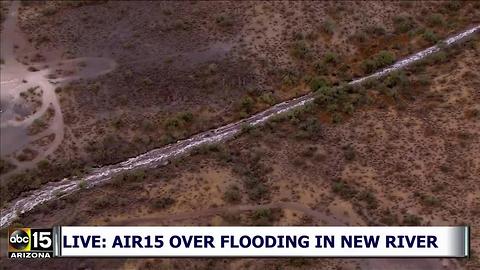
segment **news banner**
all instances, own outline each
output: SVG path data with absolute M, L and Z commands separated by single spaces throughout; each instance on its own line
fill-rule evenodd
M 60 226 L 51 228 L 10 228 L 8 234 L 9 250 L 9 258 L 95 257 L 469 257 L 469 226 L 446 227 L 311 227 L 292 226 L 280 227 L 184 227 L 132 226 L 128 227 L 114 226 Z

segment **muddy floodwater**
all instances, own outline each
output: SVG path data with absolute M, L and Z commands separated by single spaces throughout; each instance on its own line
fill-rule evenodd
M 38 162 L 46 158 L 56 150 L 63 140 L 64 130 L 63 116 L 55 89 L 73 80 L 94 78 L 108 73 L 116 68 L 116 62 L 110 59 L 99 57 L 84 57 L 72 59 L 46 59 L 44 62 L 29 66 L 24 65 L 18 58 L 17 51 L 21 50 L 35 52 L 18 28 L 17 17 L 19 2 L 15 1 L 11 3 L 1 34 L 1 58 L 3 62 L 0 69 L 1 87 L 0 101 L 1 105 L 0 126 L 1 137 L 0 148 L 0 157 L 15 165 L 16 169 L 8 173 L 12 174 L 16 171 L 35 167 Z M 52 116 L 46 124 L 47 128 L 34 136 L 30 135 L 28 130 L 35 122 L 39 123 L 49 108 L 53 109 Z M 53 140 L 45 147 L 39 147 L 34 144 L 35 141 L 53 135 Z M 17 158 L 26 148 L 35 155 L 26 160 Z

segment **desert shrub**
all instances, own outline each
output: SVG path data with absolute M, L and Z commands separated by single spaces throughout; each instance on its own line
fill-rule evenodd
M 327 75 L 328 73 L 328 68 L 327 64 L 323 61 L 317 61 L 314 65 L 315 72 L 321 75 Z
M 366 33 L 363 31 L 358 31 L 352 35 L 351 38 L 353 40 L 359 43 L 363 43 L 366 42 L 368 38 Z
M 173 25 L 172 29 L 177 30 L 181 30 L 186 31 L 190 29 L 190 26 L 188 22 L 187 21 L 183 21 L 177 20 Z M 174 60 L 172 59 L 167 59 L 167 61 L 171 62 Z
M 253 109 L 254 105 L 254 101 L 251 97 L 247 96 L 246 96 L 240 101 L 240 105 L 241 109 L 247 113 L 250 113 Z
M 354 198 L 357 193 L 357 192 L 354 188 L 350 186 L 346 183 L 342 181 L 337 181 L 335 182 L 334 182 L 332 187 L 332 191 L 340 196 L 345 199 Z
M 154 124 L 151 120 L 145 119 L 143 119 L 141 123 L 142 130 L 146 131 L 147 132 L 151 132 L 155 130 L 155 128 Z
M 260 96 L 260 100 L 264 103 L 270 105 L 272 105 L 276 103 L 276 99 L 274 95 L 275 94 L 269 93 L 265 93 Z
M 381 51 L 374 57 L 377 67 L 380 68 L 385 67 L 394 63 L 395 61 L 395 56 L 393 53 L 386 51 Z
M 112 205 L 112 200 L 107 197 L 101 197 L 97 199 L 93 202 L 94 209 L 104 209 Z
M 180 127 L 180 121 L 176 118 L 169 118 L 165 121 L 165 125 L 164 123 L 166 129 L 174 129 Z
M 343 151 L 345 159 L 348 161 L 353 161 L 355 159 L 356 153 L 354 148 L 350 145 L 347 145 L 343 147 Z
M 324 62 L 330 64 L 338 64 L 338 60 L 339 58 L 337 54 L 333 52 L 327 52 L 324 57 Z
M 253 176 L 249 176 L 251 177 L 247 177 L 244 181 L 244 184 L 247 191 L 248 195 L 251 200 L 257 201 L 264 198 L 267 195 L 268 191 L 267 187 L 265 186 L 259 178 Z
M 11 170 L 15 168 L 16 166 L 5 160 L 1 159 L 0 160 L 0 174 L 2 174 L 6 173 Z
M 389 226 L 391 226 L 395 224 L 398 224 L 398 221 L 397 216 L 388 209 L 384 210 L 383 209 L 382 214 L 380 220 L 380 222 Z
M 309 146 L 305 148 L 301 153 L 302 156 L 307 157 L 313 157 L 318 148 L 315 146 Z
M 306 59 L 310 52 L 310 50 L 304 40 L 299 40 L 297 41 L 296 41 L 292 44 L 290 52 L 292 56 L 298 59 Z
M 427 19 L 427 24 L 431 27 L 443 26 L 445 23 L 445 21 L 442 15 L 438 13 L 434 13 L 434 14 L 429 15 Z
M 252 213 L 251 218 L 253 222 L 253 225 L 260 226 L 264 226 L 271 225 L 275 220 L 275 213 L 271 209 L 265 208 L 261 208 L 256 210 Z
M 50 166 L 50 164 L 48 160 L 42 160 L 38 162 L 37 165 L 40 170 L 47 170 Z
M 365 72 L 366 73 L 371 73 L 377 70 L 378 69 L 383 68 L 390 65 L 394 63 L 396 59 L 394 54 L 390 52 L 386 51 L 381 51 L 375 55 L 371 58 L 364 61 L 362 65 Z
M 164 126 L 167 130 L 172 131 L 177 129 L 181 127 L 185 127 L 189 124 L 193 122 L 194 118 L 194 115 L 190 112 L 184 112 L 168 118 L 164 121 Z
M 370 26 L 365 29 L 365 32 L 370 35 L 381 36 L 385 35 L 386 33 L 386 29 L 379 25 L 374 25 L 376 26 Z
M 334 88 L 326 87 L 321 87 L 315 94 L 315 103 L 319 105 L 323 105 L 330 104 L 334 102 L 335 102 L 336 94 L 336 92 Z
M 186 123 L 189 123 L 193 121 L 194 117 L 194 115 L 190 112 L 184 112 L 179 115 L 179 118 Z
M 299 40 L 303 40 L 304 38 L 304 34 L 301 32 L 295 32 L 297 31 L 293 32 L 293 39 L 298 41 Z
M 49 6 L 45 7 L 42 11 L 41 9 L 41 14 L 45 16 L 51 16 L 57 13 L 57 8 L 54 6 Z
M 32 124 L 31 129 L 35 131 L 41 130 L 47 127 L 48 123 L 43 118 L 38 118 L 34 120 Z
M 299 128 L 300 130 L 305 132 L 303 137 L 310 139 L 314 139 L 319 137 L 320 135 L 321 137 L 321 131 L 322 131 L 320 122 L 317 118 L 313 117 L 309 117 L 304 121 L 300 123 Z
M 112 126 L 116 129 L 122 129 L 120 128 L 124 127 L 125 124 L 121 118 L 119 118 L 115 119 L 112 123 Z
M 362 62 L 362 67 L 365 73 L 373 73 L 377 68 L 374 60 L 370 59 L 367 59 Z
M 224 28 L 233 26 L 234 22 L 232 18 L 228 16 L 224 15 L 219 15 L 215 20 L 215 21 L 219 26 L 224 27 Z
M 282 79 L 282 84 L 288 86 L 293 86 L 298 83 L 300 75 L 296 71 L 289 69 L 286 70 L 282 71 L 282 76 L 281 81 Z
M 429 43 L 432 44 L 436 43 L 438 40 L 438 39 L 437 35 L 433 32 L 429 30 L 427 30 L 422 34 L 422 38 Z
M 452 0 L 444 3 L 444 7 L 445 11 L 449 13 L 457 11 L 460 9 L 462 4 L 461 1 L 456 1 Z
M 84 180 L 80 181 L 78 184 L 78 188 L 83 189 L 85 189 L 87 186 L 87 182 Z
M 322 23 L 321 28 L 323 32 L 330 35 L 334 33 L 335 28 L 335 24 L 333 20 L 329 19 L 327 19 Z
M 160 142 L 163 144 L 169 144 L 175 142 L 177 139 L 174 135 L 169 132 L 166 132 L 168 133 L 162 135 L 160 139 Z
M 342 112 L 343 112 L 349 115 L 353 115 L 353 114 L 355 110 L 355 106 L 351 103 L 343 103 L 341 107 Z
M 422 218 L 412 214 L 408 214 L 404 216 L 403 220 L 403 224 L 407 226 L 420 226 L 422 222 Z
M 310 40 L 308 41 L 313 41 L 317 39 L 318 37 L 317 33 L 315 31 L 311 31 L 307 33 L 305 37 L 305 39 Z
M 310 88 L 312 91 L 316 91 L 323 87 L 329 86 L 326 80 L 322 77 L 317 76 L 311 79 L 309 84 Z
M 341 114 L 338 112 L 334 112 L 332 116 L 332 123 L 337 124 L 342 122 L 343 120 L 343 118 L 342 114 Z
M 469 115 L 474 119 L 478 119 L 476 118 L 480 119 L 480 109 L 473 109 L 468 111 L 468 115 Z
M 145 179 L 145 172 L 141 170 L 137 170 L 139 171 L 135 171 L 127 173 L 120 174 L 114 177 L 111 183 L 114 186 L 123 186 L 129 184 L 135 184 L 140 181 L 144 179 Z
M 415 196 L 419 198 L 422 204 L 423 205 L 427 207 L 436 207 L 441 205 L 441 203 L 439 199 L 431 195 L 424 194 L 419 192 L 415 192 L 414 195 Z
M 427 62 L 429 62 L 432 64 L 439 64 L 444 62 L 448 60 L 448 57 L 446 52 L 442 50 L 433 54 L 428 57 Z
M 248 194 L 250 199 L 254 201 L 257 201 L 262 199 L 268 194 L 268 190 L 266 186 L 262 183 L 260 183 L 249 190 Z
M 395 32 L 400 33 L 405 33 L 415 28 L 416 25 L 414 21 L 410 16 L 403 14 L 401 15 L 395 16 L 393 20 Z
M 241 191 L 237 185 L 230 185 L 226 190 L 223 197 L 224 201 L 228 202 L 229 203 L 237 203 L 241 201 L 242 197 Z
M 383 82 L 386 87 L 392 88 L 397 87 L 401 89 L 405 89 L 409 84 L 409 80 L 405 73 L 402 71 L 396 71 L 391 73 L 386 77 L 385 78 Z
M 352 80 L 352 74 L 350 70 L 350 66 L 346 64 L 342 64 L 338 69 L 338 77 L 343 81 L 348 81 Z
M 170 197 L 162 197 L 160 198 L 156 198 L 153 202 L 152 204 L 153 208 L 158 209 L 165 209 L 169 207 L 175 203 L 175 199 L 174 199 Z
M 433 196 L 424 196 L 422 200 L 423 204 L 427 206 L 432 207 L 440 206 L 441 204 L 440 200 L 437 198 Z
M 370 209 L 374 209 L 378 207 L 378 202 L 374 194 L 370 191 L 363 191 L 358 195 L 358 199 L 363 201 L 367 203 L 367 207 Z

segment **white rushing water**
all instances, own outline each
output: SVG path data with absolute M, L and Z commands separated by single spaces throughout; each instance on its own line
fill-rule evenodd
M 51 200 L 73 193 L 80 188 L 80 183 L 85 183 L 87 189 L 109 180 L 114 176 L 126 171 L 137 169 L 151 168 L 167 164 L 169 160 L 173 159 L 188 152 L 197 147 L 224 141 L 240 133 L 243 127 L 248 126 L 256 126 L 261 124 L 275 116 L 295 109 L 313 101 L 315 95 L 311 93 L 288 101 L 277 104 L 266 110 L 248 118 L 222 127 L 197 134 L 187 139 L 178 141 L 164 147 L 152 150 L 144 154 L 129 159 L 123 162 L 94 169 L 87 175 L 83 177 L 76 177 L 66 178 L 58 182 L 52 182 L 37 190 L 31 192 L 27 195 L 12 202 L 0 212 L 2 213 L 0 227 L 4 227 L 11 223 L 17 216 L 20 213 L 28 212 L 38 205 Z M 414 63 L 440 50 L 439 46 L 433 46 L 397 62 L 393 65 L 371 75 L 351 81 L 349 84 L 354 85 L 369 79 L 381 77 Z M 444 40 L 445 45 L 448 46 L 476 33 L 480 28 L 480 24 L 459 34 Z

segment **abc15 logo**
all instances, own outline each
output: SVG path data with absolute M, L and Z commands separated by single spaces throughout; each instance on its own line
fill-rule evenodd
M 8 249 L 9 252 L 19 252 L 42 251 L 53 251 L 53 229 L 42 229 L 20 228 L 14 228 L 8 230 L 8 240 L 9 244 Z

